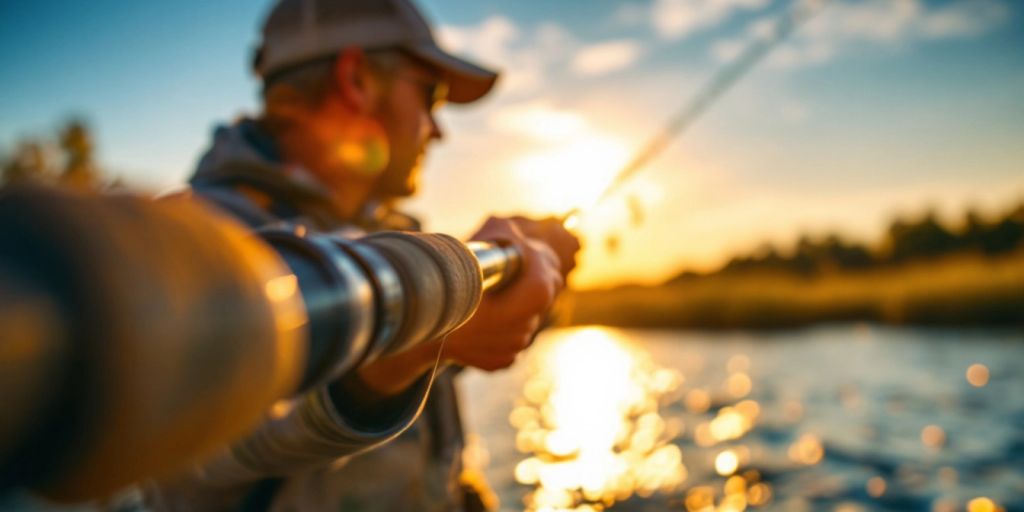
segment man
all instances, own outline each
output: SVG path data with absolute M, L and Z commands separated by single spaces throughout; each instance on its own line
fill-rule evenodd
M 285 221 L 324 231 L 366 232 L 387 229 L 418 229 L 415 220 L 392 209 L 395 202 L 416 193 L 420 168 L 428 146 L 444 136 L 433 114 L 443 102 L 470 103 L 489 93 L 497 78 L 497 74 L 443 52 L 436 44 L 427 23 L 408 0 L 280 0 L 267 17 L 253 68 L 263 82 L 264 111 L 261 117 L 220 129 L 191 182 L 193 189 L 254 227 Z M 153 495 L 157 508 L 193 508 L 205 500 L 219 507 L 284 510 L 464 510 L 479 506 L 479 499 L 459 486 L 462 434 L 451 364 L 493 370 L 508 367 L 531 340 L 573 265 L 579 244 L 556 220 L 489 219 L 473 238 L 514 243 L 524 255 L 523 275 L 507 289 L 486 296 L 472 320 L 443 340 L 434 340 L 375 362 L 329 386 L 316 408 L 332 410 L 311 427 L 306 413 L 277 418 L 222 460 L 212 463 L 192 481 L 166 485 Z M 276 465 L 245 464 L 247 457 L 279 448 L 278 433 L 284 430 L 290 442 L 303 437 Z M 401 438 L 362 455 L 348 456 L 389 441 L 412 425 Z M 303 449 L 302 457 L 288 458 Z

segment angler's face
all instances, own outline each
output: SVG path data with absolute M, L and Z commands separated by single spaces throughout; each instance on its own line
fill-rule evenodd
M 379 118 L 389 143 L 390 157 L 375 189 L 375 195 L 382 199 L 410 196 L 415 193 L 418 187 L 421 169 L 429 144 L 442 138 L 443 134 L 435 117 L 436 111 L 443 102 L 446 87 L 436 71 L 407 57 L 390 78 L 390 86 L 380 105 Z

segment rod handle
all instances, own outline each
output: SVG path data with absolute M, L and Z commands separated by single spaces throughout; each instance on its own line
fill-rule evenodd
M 478 261 L 482 274 L 483 290 L 493 292 L 501 289 L 516 279 L 522 266 L 522 258 L 518 249 L 512 244 L 500 241 L 471 241 L 466 244 Z

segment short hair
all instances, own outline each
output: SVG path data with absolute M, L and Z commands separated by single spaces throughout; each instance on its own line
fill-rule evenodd
M 338 55 L 332 55 L 327 57 L 311 61 L 285 69 L 266 78 L 264 82 L 262 94 L 266 105 L 273 101 L 286 98 L 290 101 L 300 100 L 307 108 L 315 108 L 321 105 L 336 85 L 334 70 Z M 394 48 L 365 50 L 369 66 L 376 71 L 387 84 L 401 64 L 404 54 L 402 50 Z

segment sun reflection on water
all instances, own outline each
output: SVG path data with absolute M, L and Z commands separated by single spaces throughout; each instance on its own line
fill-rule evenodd
M 508 418 L 517 431 L 515 446 L 523 457 L 514 468 L 514 480 L 528 489 L 523 501 L 526 512 L 596 512 L 625 507 L 630 510 L 685 510 L 689 512 L 729 512 L 771 507 L 781 510 L 816 510 L 815 505 L 832 499 L 830 510 L 863 510 L 899 499 L 909 490 L 933 485 L 949 494 L 961 485 L 961 472 L 943 459 L 955 447 L 946 437 L 957 432 L 949 420 L 926 424 L 909 435 L 919 435 L 920 464 L 907 462 L 886 473 L 883 468 L 851 478 L 861 499 L 838 499 L 845 482 L 829 473 L 841 470 L 851 451 L 851 441 L 837 438 L 819 423 L 805 421 L 823 407 L 861 416 L 874 409 L 888 415 L 908 410 L 908 397 L 896 393 L 876 401 L 859 383 L 841 382 L 822 395 L 827 404 L 772 384 L 760 359 L 739 353 L 711 357 L 695 352 L 673 360 L 679 369 L 663 367 L 626 332 L 603 328 L 562 329 L 541 339 L 530 355 L 522 392 Z M 931 502 L 932 510 L 967 510 L 971 512 L 1000 512 L 1000 503 L 982 495 L 967 502 L 963 497 L 941 496 Z M 967 381 L 974 387 L 988 386 L 988 368 L 974 363 L 966 372 Z
M 600 510 L 634 495 L 647 496 L 676 489 L 687 476 L 680 449 L 668 442 L 671 434 L 658 410 L 660 399 L 680 385 L 682 377 L 679 372 L 657 367 L 646 354 L 609 330 L 590 328 L 572 331 L 539 347 L 532 357 L 531 374 L 524 388 L 522 403 L 511 412 L 510 421 L 518 430 L 517 449 L 530 455 L 515 467 L 515 478 L 520 484 L 535 486 L 526 499 L 527 511 L 573 511 Z
M 707 382 L 686 389 L 683 372 L 656 365 L 648 353 L 615 330 L 600 328 L 566 329 L 541 341 L 532 352 L 522 393 L 508 420 L 517 429 L 516 448 L 527 456 L 514 467 L 515 481 L 531 488 L 523 501 L 527 512 L 604 511 L 627 499 L 660 499 L 670 508 L 709 512 L 741 511 L 771 504 L 774 491 L 753 466 L 756 454 L 742 441 L 755 428 L 762 412 L 760 404 L 750 397 L 755 387 L 750 372 L 753 361 L 745 354 L 732 355 L 725 366 L 728 374 L 714 386 Z M 821 457 L 821 445 L 809 446 L 810 436 L 795 448 L 801 464 L 814 465 Z M 684 464 L 682 446 L 697 449 Z M 680 409 L 688 412 L 688 418 L 679 418 Z M 671 420 L 662 417 L 662 408 Z

